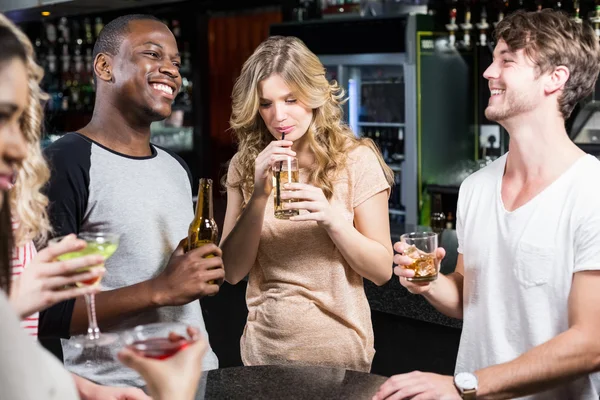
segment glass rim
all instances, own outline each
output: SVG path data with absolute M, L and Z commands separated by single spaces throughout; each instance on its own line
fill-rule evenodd
M 409 239 L 413 240 L 418 239 L 429 239 L 435 237 L 437 237 L 438 234 L 432 231 L 428 231 L 424 232 L 408 232 L 401 235 L 400 238 L 401 240 L 405 239 Z
M 160 338 L 169 337 L 170 332 L 183 336 L 187 341 L 192 339 L 186 328 L 190 327 L 202 334 L 201 329 L 197 325 L 176 321 L 164 321 L 162 322 L 157 322 L 138 325 L 130 328 L 126 328 L 121 331 L 120 335 L 126 344 L 137 338 L 144 336 L 151 335 L 150 337 L 162 337 Z
M 56 244 L 62 241 L 63 239 L 72 234 L 75 234 L 77 239 L 84 240 L 88 239 L 109 238 L 112 243 L 119 240 L 121 236 L 120 234 L 109 232 L 103 232 L 87 232 L 73 233 L 59 236 L 48 240 L 48 244 Z
M 291 156 L 287 154 L 275 154 L 274 156 L 273 154 L 273 159 L 277 161 L 287 160 L 296 161 L 298 160 L 296 156 Z
M 199 331 L 200 331 L 200 328 L 192 324 L 187 323 L 178 321 L 163 321 L 159 322 L 155 322 L 144 324 L 137 325 L 125 330 L 130 331 L 140 331 L 147 330 L 155 328 L 184 327 L 186 329 L 190 327 Z

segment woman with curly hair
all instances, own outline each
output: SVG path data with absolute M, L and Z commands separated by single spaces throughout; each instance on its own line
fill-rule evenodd
M 27 148 L 26 156 L 16 170 L 9 196 L 12 213 L 12 224 L 14 239 L 12 259 L 12 281 L 11 302 L 22 319 L 22 326 L 31 336 L 38 336 L 38 310 L 42 305 L 37 303 L 41 296 L 31 296 L 30 290 L 40 291 L 31 281 L 39 281 L 37 275 L 39 268 L 25 270 L 37 253 L 35 244 L 41 245 L 45 243 L 48 233 L 51 229 L 46 210 L 48 199 L 40 190 L 49 178 L 50 172 L 41 151 L 40 138 L 43 115 L 42 103 L 48 96 L 41 90 L 39 83 L 43 76 L 43 69 L 34 61 L 34 53 L 31 43 L 24 33 L 2 17 L 0 25 L 9 28 L 19 41 L 26 53 L 26 67 L 28 79 L 28 94 L 27 103 L 20 120 L 20 126 Z M 68 295 L 66 292 L 59 295 Z
M 335 82 L 328 83 L 322 63 L 299 39 L 292 37 L 271 37 L 260 45 L 245 63 L 233 89 L 231 124 L 238 141 L 238 151 L 232 158 L 225 181 L 228 198 L 221 245 L 227 282 L 235 284 L 249 274 L 247 294 L 248 318 L 241 341 L 242 359 L 245 365 L 278 364 L 307 364 L 338 367 L 369 372 L 374 354 L 370 308 L 363 288 L 363 277 L 381 286 L 391 278 L 393 257 L 388 216 L 388 195 L 394 176 L 371 139 L 357 138 L 341 118 L 344 92 Z M 281 194 L 282 199 L 295 199 L 287 208 L 302 211 L 287 221 L 274 218 L 272 167 L 282 155 L 298 158 L 300 182 L 289 184 Z

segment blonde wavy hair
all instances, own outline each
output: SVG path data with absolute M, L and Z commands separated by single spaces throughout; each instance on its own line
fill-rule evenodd
M 42 102 L 46 101 L 48 97 L 42 90 L 39 84 L 43 76 L 43 69 L 36 63 L 33 47 L 29 39 L 20 29 L 0 13 L 0 25 L 9 28 L 24 46 L 27 56 L 27 63 L 29 94 L 28 103 L 21 120 L 21 128 L 28 145 L 27 155 L 18 169 L 14 186 L 10 192 L 10 203 L 13 217 L 19 221 L 19 225 L 15 233 L 15 245 L 21 245 L 29 240 L 34 240 L 38 245 L 45 242 L 51 229 L 47 212 L 48 198 L 40 191 L 50 177 L 50 171 L 41 151 L 41 135 L 43 116 Z
M 232 110 L 230 125 L 236 136 L 238 143 L 238 160 L 241 166 L 241 178 L 239 182 L 229 182 L 230 186 L 241 189 L 247 193 L 253 193 L 255 162 L 258 154 L 274 139 L 259 114 L 259 83 L 273 75 L 279 75 L 289 87 L 299 101 L 313 109 L 313 119 L 305 135 L 307 139 L 308 146 L 315 159 L 314 164 L 310 167 L 309 182 L 322 189 L 327 199 L 331 199 L 333 192 L 333 181 L 338 173 L 346 167 L 347 155 L 350 150 L 362 145 L 369 147 L 376 155 L 389 185 L 393 185 L 393 172 L 383 159 L 381 152 L 370 138 L 356 138 L 350 129 L 342 120 L 342 105 L 344 101 L 344 91 L 336 81 L 328 82 L 325 75 L 325 68 L 315 54 L 311 52 L 301 40 L 295 37 L 272 36 L 260 44 L 255 51 L 244 64 L 240 75 L 234 85 L 232 95 Z M 226 174 L 221 181 L 226 184 Z

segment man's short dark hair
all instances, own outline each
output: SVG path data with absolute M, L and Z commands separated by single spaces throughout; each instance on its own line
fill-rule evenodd
M 93 49 L 93 58 L 94 60 L 99 53 L 103 53 L 111 55 L 116 55 L 118 51 L 124 36 L 129 32 L 129 24 L 131 21 L 142 20 L 153 20 L 163 23 L 159 19 L 151 15 L 143 14 L 131 14 L 118 17 L 106 24 L 99 34 Z

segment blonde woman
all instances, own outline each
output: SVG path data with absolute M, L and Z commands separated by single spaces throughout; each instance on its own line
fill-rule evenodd
M 34 243 L 43 244 L 51 228 L 46 211 L 48 200 L 40 191 L 51 175 L 41 152 L 40 140 L 41 124 L 43 116 L 42 103 L 46 98 L 39 85 L 43 75 L 43 70 L 35 61 L 32 45 L 26 35 L 4 16 L 0 13 L 0 28 L 4 29 L 7 36 L 12 35 L 18 40 L 24 51 L 24 65 L 27 76 L 26 103 L 14 129 L 2 126 L 7 118 L 0 118 L 0 128 L 12 129 L 13 135 L 22 134 L 25 144 L 24 157 L 15 162 L 15 172 L 8 196 L 11 210 L 14 241 L 11 263 L 12 282 L 9 293 L 9 302 L 21 320 L 21 325 L 31 336 L 37 336 L 38 320 L 38 312 L 58 302 L 84 294 L 98 291 L 99 287 L 89 287 L 64 289 L 65 285 L 96 277 L 103 273 L 103 269 L 95 269 L 89 272 L 74 274 L 75 270 L 84 266 L 95 265 L 103 262 L 102 256 L 89 256 L 63 263 L 55 262 L 54 258 L 58 255 L 80 249 L 86 245 L 83 241 L 69 240 L 53 249 L 46 248 L 38 254 Z M 139 389 L 101 386 L 76 375 L 72 374 L 79 396 L 85 400 L 117 400 L 121 399 L 144 400 L 150 398 Z
M 22 326 L 31 336 L 37 336 L 38 328 L 38 310 L 42 308 L 43 304 L 36 304 L 41 300 L 40 296 L 31 296 L 29 292 L 38 290 L 37 285 L 31 285 L 33 281 L 39 281 L 34 273 L 39 271 L 28 270 L 25 275 L 25 268 L 37 253 L 34 239 L 39 244 L 44 243 L 50 229 L 50 225 L 46 211 L 48 200 L 40 191 L 50 176 L 48 167 L 41 153 L 40 142 L 40 136 L 43 113 L 41 102 L 47 100 L 47 95 L 41 91 L 39 84 L 43 76 L 43 69 L 35 63 L 33 56 L 33 50 L 29 40 L 19 29 L 12 30 L 25 49 L 27 56 L 26 66 L 28 78 L 28 95 L 27 104 L 20 121 L 21 129 L 27 145 L 27 154 L 17 170 L 13 180 L 13 185 L 9 194 L 13 217 L 12 224 L 15 244 L 13 249 L 12 264 L 12 273 L 13 285 L 11 293 L 11 302 L 22 319 Z M 3 25 L 7 25 L 5 21 L 1 21 Z
M 336 82 L 328 83 L 320 60 L 298 39 L 293 37 L 271 37 L 261 44 L 245 63 L 233 88 L 231 126 L 237 137 L 239 149 L 231 161 L 225 180 L 228 198 L 221 245 L 227 280 L 234 285 L 249 274 L 247 294 L 248 317 L 241 343 L 242 359 L 245 365 L 276 364 L 307 364 L 338 367 L 369 372 L 374 354 L 370 309 L 363 289 L 363 277 L 381 286 L 391 278 L 393 253 L 389 228 L 388 197 L 393 174 L 371 139 L 357 139 L 341 119 L 343 92 Z M 286 197 L 298 199 L 288 208 L 304 210 L 289 220 L 274 219 L 272 191 L 272 168 L 275 156 L 297 156 L 300 170 L 300 183 L 288 186 L 294 192 Z
M 50 172 L 41 152 L 40 138 L 43 115 L 42 103 L 47 99 L 47 95 L 41 90 L 39 83 L 43 76 L 43 69 L 35 62 L 33 48 L 27 36 L 2 15 L 0 15 L 0 26 L 10 29 L 25 50 L 26 56 L 25 66 L 28 80 L 27 103 L 18 122 L 27 147 L 26 155 L 16 168 L 9 194 L 10 204 L 12 212 L 12 225 L 14 236 L 14 243 L 12 259 L 12 285 L 10 297 L 11 303 L 21 318 L 24 329 L 33 336 L 37 336 L 39 311 L 59 301 L 89 292 L 87 288 L 64 290 L 63 285 L 50 285 L 48 277 L 59 272 L 49 269 L 45 263 L 52 260 L 46 256 L 36 257 L 36 244 L 43 245 L 51 229 L 46 210 L 48 199 L 40 190 L 49 179 Z M 89 274 L 96 274 L 102 271 L 96 271 Z

